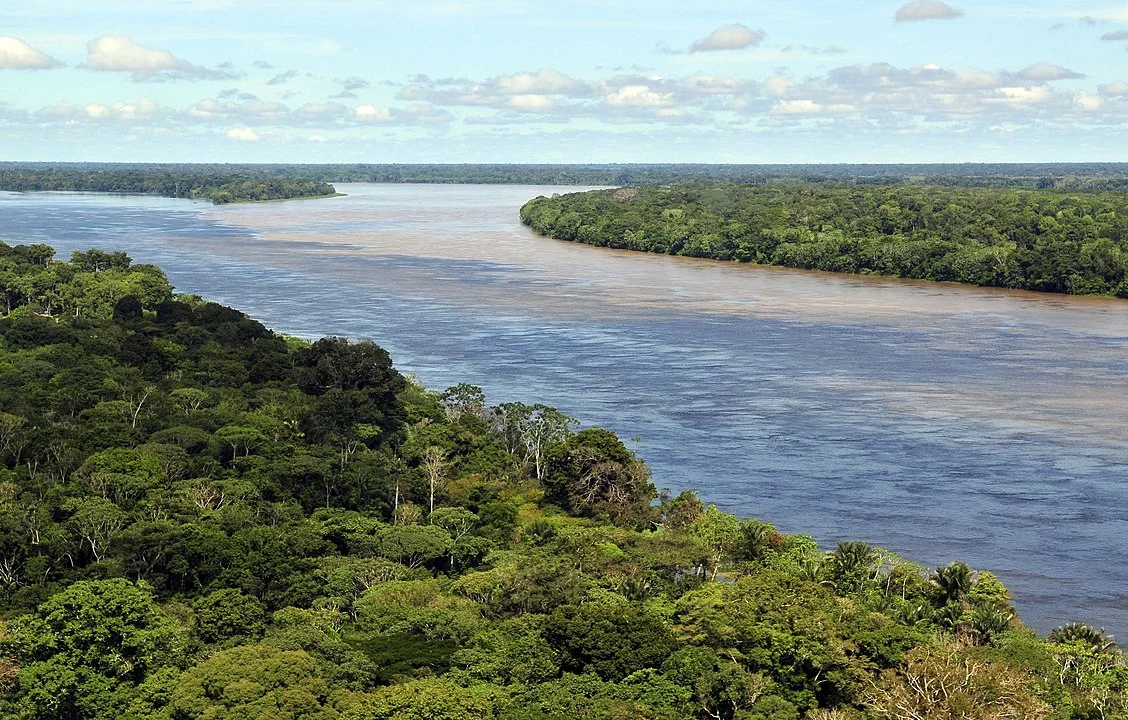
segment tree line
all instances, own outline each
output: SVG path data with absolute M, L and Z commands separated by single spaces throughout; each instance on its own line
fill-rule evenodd
M 636 164 L 632 163 L 578 164 L 261 164 L 23 163 L 0 163 L 0 190 L 32 189 L 24 178 L 38 178 L 38 190 L 99 189 L 92 184 L 136 188 L 117 192 L 150 192 L 182 198 L 192 182 L 203 181 L 210 187 L 237 180 L 303 180 L 321 183 L 360 182 L 383 183 L 449 183 L 642 186 L 682 183 L 794 184 L 811 183 L 1048 189 L 1075 191 L 1128 191 L 1128 163 L 864 164 Z
M 219 204 L 333 196 L 336 189 L 328 183 L 302 178 L 249 174 L 230 170 L 197 168 L 193 166 L 168 166 L 157 169 L 140 166 L 93 166 L 89 169 L 78 167 L 0 165 L 0 190 L 19 192 L 48 191 L 97 192 L 154 195 L 173 198 L 199 199 Z
M 680 185 L 650 188 L 624 188 L 535 198 L 521 207 L 520 219 L 542 235 L 595 245 L 657 253 L 849 273 L 869 274 L 1061 293 L 1128 296 L 1128 197 L 1120 193 L 1076 193 L 1059 191 L 920 186 L 870 186 L 807 183 L 791 185 Z
M 594 718 L 765 720 L 896 718 L 1020 718 L 1074 720 L 1119 717 L 1128 711 L 1128 669 L 1123 652 L 1099 629 L 1070 623 L 1041 639 L 1020 622 L 1005 586 L 992 574 L 957 563 L 929 570 L 861 542 L 844 542 L 828 553 L 807 536 L 782 534 L 768 523 L 728 515 L 691 493 L 658 493 L 646 465 L 607 429 L 585 428 L 553 407 L 512 402 L 490 405 L 480 388 L 465 384 L 434 392 L 396 370 L 386 352 L 372 342 L 331 337 L 309 342 L 276 334 L 237 310 L 174 292 L 158 267 L 133 264 L 127 255 L 91 249 L 60 262 L 48 245 L 0 246 L 0 687 L 0 716 L 30 720 L 398 720 Z

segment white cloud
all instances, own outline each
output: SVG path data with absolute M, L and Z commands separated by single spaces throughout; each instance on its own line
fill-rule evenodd
M 693 53 L 699 52 L 743 49 L 760 44 L 767 35 L 763 30 L 754 30 L 742 24 L 733 24 L 715 29 L 707 36 L 693 43 L 689 48 L 688 52 Z
M 1041 62 L 1027 67 L 1018 72 L 1017 76 L 1023 79 L 1040 82 L 1044 82 L 1069 79 L 1081 79 L 1086 76 L 1061 66 L 1045 62 Z
M 622 88 L 606 96 L 605 103 L 610 106 L 619 107 L 656 107 L 673 104 L 669 95 L 657 93 L 644 85 L 631 85 Z
M 1101 38 L 1102 41 L 1124 41 L 1128 40 L 1128 29 L 1105 33 Z
M 253 129 L 247 128 L 240 128 L 232 128 L 226 131 L 225 135 L 227 138 L 245 142 L 256 142 L 261 138 Z
M 941 20 L 958 18 L 963 15 L 963 11 L 938 0 L 913 0 L 901 6 L 897 11 L 894 18 L 897 23 L 933 20 Z
M 316 143 L 324 143 L 328 141 L 327 137 L 320 135 L 312 135 L 307 138 L 307 142 Z
M 766 92 L 770 95 L 778 97 L 787 93 L 788 89 L 792 87 L 792 82 L 791 78 L 785 75 L 780 74 L 771 77 L 764 81 L 763 85 Z
M 100 103 L 76 104 L 64 101 L 41 109 L 35 113 L 39 119 L 75 122 L 84 120 L 107 121 L 118 121 L 130 123 L 139 123 L 172 116 L 176 111 L 160 106 L 148 98 L 143 98 L 134 103 L 117 102 L 109 105 Z
M 680 81 L 680 87 L 691 94 L 711 95 L 718 94 L 733 94 L 740 91 L 742 85 L 736 80 L 727 76 L 711 75 L 698 73 L 689 76 Z
M 378 107 L 371 104 L 365 104 L 355 108 L 354 113 L 357 118 L 364 121 L 375 122 L 389 122 L 392 118 L 390 109 L 386 107 Z
M 401 108 L 377 106 L 370 104 L 361 105 L 353 109 L 353 119 L 358 122 L 397 125 L 417 125 L 440 124 L 450 122 L 454 117 L 447 111 L 427 103 L 413 103 L 405 107 Z
M 230 71 L 212 70 L 181 60 L 168 51 L 146 48 L 126 36 L 104 35 L 89 41 L 88 46 L 88 57 L 82 67 L 92 70 L 114 72 L 131 72 L 135 81 L 147 81 L 186 78 L 191 79 L 230 79 L 234 76 Z
M 544 95 L 534 94 L 527 94 L 523 95 L 516 95 L 510 98 L 506 103 L 506 107 L 523 112 L 550 112 L 556 108 L 556 103 L 550 98 Z
M 0 69 L 11 69 L 28 70 L 49 69 L 60 67 L 61 63 L 31 46 L 19 38 L 8 36 L 0 36 Z
M 1089 93 L 1085 91 L 1080 91 L 1074 95 L 1074 103 L 1084 110 L 1094 111 L 1099 109 L 1103 106 L 1104 101 L 1100 96 Z
M 1100 94 L 1105 97 L 1128 97 L 1128 82 L 1120 81 L 1099 85 L 1097 89 Z
M 225 101 L 221 102 L 216 100 L 205 99 L 189 107 L 186 112 L 187 116 L 201 120 L 255 122 L 277 121 L 286 117 L 290 112 L 289 108 L 281 103 L 263 101 L 259 100 Z
M 526 72 L 497 76 L 485 84 L 487 88 L 499 94 L 516 95 L 550 95 L 575 93 L 582 90 L 584 86 L 581 82 L 554 70 L 541 70 L 535 73 Z
M 808 99 L 799 99 L 797 100 L 791 100 L 781 101 L 772 106 L 769 112 L 772 114 L 783 115 L 816 114 L 822 112 L 823 106 Z
M 984 101 L 1016 105 L 1026 105 L 1044 102 L 1052 97 L 1052 91 L 1045 85 L 1030 88 L 1024 87 L 1006 87 L 998 88 L 998 95 L 992 98 L 988 98 Z

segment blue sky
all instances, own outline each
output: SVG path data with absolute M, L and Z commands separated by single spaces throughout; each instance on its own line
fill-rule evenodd
M 1023 2 L 914 0 L 910 2 L 588 0 L 584 1 L 334 0 L 5 0 L 0 6 L 0 159 L 193 162 L 904 162 L 1128 161 L 1128 2 Z

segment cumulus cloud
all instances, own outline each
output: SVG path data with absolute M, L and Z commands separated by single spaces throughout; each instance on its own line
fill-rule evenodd
M 492 80 L 490 84 L 498 93 L 512 95 L 543 94 L 571 94 L 582 90 L 585 86 L 581 82 L 554 70 L 541 70 L 535 73 L 524 72 L 498 76 Z
M 763 30 L 754 30 L 742 24 L 733 24 L 718 28 L 705 37 L 698 40 L 689 47 L 688 52 L 692 53 L 714 51 L 737 50 L 755 46 L 762 42 L 767 35 Z
M 864 122 L 871 127 L 885 128 L 890 132 L 916 131 L 930 126 L 969 129 L 994 126 L 1071 128 L 1077 123 L 1099 123 L 1109 127 L 1128 124 L 1128 104 L 1117 98 L 1128 97 L 1128 83 L 1114 83 L 1093 89 L 1057 90 L 1053 82 L 1077 75 L 1067 68 L 1034 66 L 1015 71 L 990 71 L 974 68 L 955 69 L 934 65 L 900 67 L 885 63 L 841 67 L 796 82 L 780 74 L 760 84 L 761 95 L 748 94 L 735 98 L 729 106 L 752 121 L 791 116 L 816 117 L 825 122 Z
M 44 109 L 33 118 L 45 123 L 105 125 L 117 121 L 183 132 L 210 125 L 217 134 L 248 130 L 265 143 L 286 136 L 299 140 L 315 136 L 335 138 L 350 128 L 437 127 L 456 122 L 466 126 L 524 126 L 532 128 L 575 123 L 654 127 L 670 124 L 720 127 L 791 126 L 811 129 L 824 124 L 880 129 L 888 133 L 923 132 L 930 127 L 964 131 L 1025 127 L 1128 126 L 1128 82 L 1070 83 L 1067 90 L 1057 83 L 1085 77 L 1072 69 L 1046 62 L 1014 70 L 945 67 L 933 64 L 905 67 L 886 63 L 854 64 L 796 78 L 781 71 L 758 80 L 701 72 L 670 76 L 647 71 L 581 78 L 546 69 L 480 78 L 415 76 L 399 88 L 399 100 L 384 104 L 325 101 L 288 106 L 281 102 L 267 102 L 233 88 L 179 110 L 158 107 L 149 102 L 58 106 Z M 353 79 L 337 79 L 337 86 L 343 88 Z
M 38 50 L 34 48 L 21 39 L 10 36 L 0 36 L 0 69 L 36 70 L 57 68 L 61 66 L 60 62 Z
M 390 108 L 386 107 L 378 107 L 371 104 L 365 104 L 355 108 L 354 113 L 357 118 L 365 121 L 380 122 L 385 122 L 390 121 L 392 117 Z
M 998 103 L 1014 105 L 1026 105 L 1044 102 L 1051 99 L 1053 93 L 1046 85 L 1031 87 L 1004 87 L 998 88 L 994 96 L 985 98 L 983 102 L 992 103 Z
M 754 90 L 757 83 L 720 75 L 697 73 L 682 77 L 667 77 L 639 72 L 615 75 L 603 80 L 581 80 L 550 69 L 532 72 L 518 72 L 485 79 L 415 77 L 397 94 L 400 99 L 425 102 L 448 107 L 458 106 L 480 110 L 495 110 L 494 115 L 473 115 L 463 118 L 463 122 L 474 125 L 514 124 L 528 121 L 528 116 L 535 115 L 540 122 L 568 122 L 574 119 L 585 118 L 617 123 L 655 121 L 685 123 L 710 121 L 711 105 L 722 106 L 734 96 Z
M 397 93 L 400 99 L 412 101 L 422 101 L 444 105 L 457 105 L 487 107 L 507 107 L 518 109 L 544 108 L 548 105 L 542 100 L 529 99 L 535 97 L 590 97 L 596 94 L 595 89 L 588 84 L 554 70 L 543 69 L 536 72 L 522 72 L 500 75 L 480 81 L 448 78 L 434 80 L 425 76 L 417 76 Z M 525 100 L 513 101 L 516 96 L 523 96 Z
M 674 102 L 668 94 L 656 92 L 644 85 L 629 85 L 609 94 L 603 99 L 606 104 L 613 107 L 650 107 L 670 105 Z
M 254 99 L 231 101 L 224 101 L 205 99 L 189 107 L 185 112 L 189 118 L 206 121 L 228 122 L 232 121 L 248 123 L 273 122 L 283 120 L 291 111 L 285 104 Z
M 1128 29 L 1105 33 L 1100 40 L 1113 42 L 1122 41 L 1128 41 Z
M 236 127 L 226 131 L 225 136 L 230 139 L 246 142 L 257 142 L 260 138 L 259 134 L 250 128 L 240 127 Z
M 1111 83 L 1099 85 L 1097 89 L 1100 95 L 1111 98 L 1116 97 L 1128 97 L 1128 82 L 1119 81 Z
M 773 114 L 793 115 L 804 114 L 816 114 L 822 111 L 823 106 L 808 99 L 791 100 L 781 101 L 772 106 L 769 112 Z
M 368 104 L 357 106 L 353 111 L 353 118 L 363 123 L 408 125 L 406 124 L 443 124 L 451 121 L 453 117 L 449 112 L 425 103 L 414 103 L 403 108 L 397 108 Z
M 724 95 L 738 93 L 743 88 L 740 82 L 731 77 L 698 73 L 682 79 L 679 84 L 687 93 L 706 95 Z
M 512 95 L 506 103 L 506 107 L 519 112 L 534 113 L 542 113 L 554 111 L 557 107 L 556 102 L 551 98 L 545 95 L 533 94 Z
M 1061 66 L 1045 62 L 1041 62 L 1027 67 L 1018 72 L 1017 76 L 1022 79 L 1040 82 L 1045 82 L 1070 79 L 1082 79 L 1087 76 Z
M 896 23 L 917 21 L 954 19 L 963 15 L 963 11 L 938 0 L 913 0 L 906 3 L 899 8 L 894 17 Z
M 235 76 L 230 71 L 214 70 L 193 64 L 178 58 L 168 51 L 146 48 L 126 36 L 103 35 L 90 41 L 87 46 L 88 56 L 82 67 L 92 70 L 114 72 L 131 72 L 135 81 L 156 81 L 174 79 L 231 79 Z
M 175 114 L 173 110 L 160 106 L 147 98 L 143 98 L 138 101 L 130 103 L 118 102 L 111 104 L 92 103 L 86 104 L 75 104 L 65 101 L 41 109 L 35 113 L 37 117 L 44 120 L 67 121 L 71 122 L 84 120 L 107 121 L 138 122 L 169 117 Z
M 1080 91 L 1074 95 L 1074 101 L 1077 106 L 1085 110 L 1095 111 L 1100 109 L 1104 105 L 1104 100 L 1099 95 L 1095 95 L 1085 91 Z

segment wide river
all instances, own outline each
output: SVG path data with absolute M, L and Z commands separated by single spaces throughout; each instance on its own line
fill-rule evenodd
M 528 198 L 576 188 L 513 186 L 341 185 L 342 198 L 219 207 L 179 200 L 88 195 L 0 193 L 0 239 L 11 243 L 48 242 L 63 256 L 92 246 L 128 252 L 136 261 L 160 264 L 180 291 L 196 293 L 242 309 L 276 330 L 310 338 L 333 334 L 372 338 L 390 350 L 398 365 L 435 389 L 464 381 L 482 386 L 492 401 L 548 402 L 583 422 L 612 428 L 652 466 L 658 487 L 694 490 L 726 510 L 769 520 L 785 531 L 810 534 L 827 547 L 844 538 L 870 541 L 930 567 L 957 559 L 996 572 L 1011 589 L 1024 619 L 1043 632 L 1071 619 L 1093 623 L 1128 637 L 1128 301 L 1075 298 L 772 269 L 614 251 L 536 237 L 518 222 L 518 208 Z

